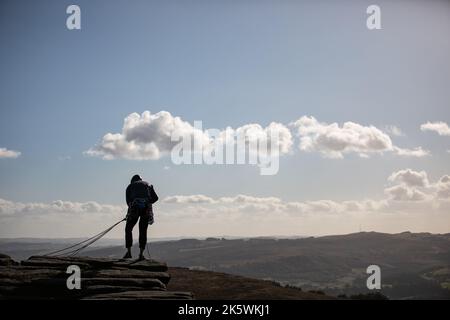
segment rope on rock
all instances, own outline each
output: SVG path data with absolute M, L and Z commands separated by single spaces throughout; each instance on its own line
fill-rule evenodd
M 92 244 L 100 239 L 115 227 L 122 222 L 126 220 L 126 218 L 124 218 L 105 230 L 97 234 L 92 237 L 80 242 L 65 248 L 58 250 L 54 251 L 44 255 L 45 256 L 54 256 L 56 257 L 65 255 L 68 256 L 74 256 Z

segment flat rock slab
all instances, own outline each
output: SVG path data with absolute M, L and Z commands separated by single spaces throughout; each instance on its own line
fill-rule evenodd
M 123 292 L 118 292 L 114 293 L 93 295 L 82 299 L 89 300 L 152 300 L 156 299 L 161 300 L 161 299 L 168 300 L 178 300 L 193 299 L 193 295 L 189 292 L 151 291 L 127 291 Z
M 38 256 L 31 256 L 28 260 L 22 261 L 21 265 L 28 266 L 33 266 L 66 267 L 75 264 L 82 268 L 111 268 L 115 267 L 119 268 L 134 269 L 157 272 L 166 272 L 168 269 L 167 264 L 153 260 L 143 260 L 121 259 L 111 259 L 83 257 L 60 257 Z
M 90 286 L 84 286 L 84 290 L 88 291 L 91 295 L 98 294 L 106 294 L 118 292 L 133 291 L 142 291 L 142 288 L 138 287 L 128 286 L 121 286 L 121 287 L 109 285 L 94 285 Z M 145 290 L 152 291 L 161 291 L 166 290 L 159 287 L 150 287 Z
M 81 282 L 83 286 L 84 285 L 90 286 L 93 285 L 107 285 L 120 287 L 125 286 L 133 286 L 141 288 L 155 287 L 165 289 L 166 287 L 162 282 L 157 279 L 143 279 L 121 278 L 83 278 Z
M 110 259 L 83 257 L 61 257 L 33 256 L 19 264 L 7 256 L 0 254 L 0 299 L 88 299 L 92 300 L 155 299 L 192 299 L 193 295 L 188 292 L 170 292 L 165 289 L 170 280 L 167 264 L 153 260 L 139 260 Z M 81 273 L 81 289 L 68 290 L 67 285 L 67 279 L 71 274 L 66 273 L 67 267 L 72 265 L 80 266 Z
M 16 262 L 7 255 L 3 254 L 0 254 L 0 266 L 5 266 L 18 265 L 18 263 Z
M 109 269 L 93 271 L 91 276 L 107 278 L 122 278 L 145 279 L 150 278 L 157 279 L 166 285 L 170 282 L 170 275 L 166 272 L 156 272 L 140 270 L 129 269 L 123 268 L 118 269 L 114 268 L 115 269 Z

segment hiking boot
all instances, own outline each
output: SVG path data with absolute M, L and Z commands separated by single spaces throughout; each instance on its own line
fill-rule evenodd
M 124 256 L 123 259 L 131 259 L 132 257 L 130 252 L 128 250 L 127 252 Z
M 145 258 L 143 254 L 140 254 L 138 260 L 140 261 L 145 260 Z

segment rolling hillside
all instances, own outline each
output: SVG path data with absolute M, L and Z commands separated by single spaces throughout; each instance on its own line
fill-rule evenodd
M 167 262 L 170 267 L 182 267 L 200 271 L 205 270 L 237 275 L 258 279 L 275 281 L 281 284 L 302 288 L 303 292 L 311 290 L 320 290 L 332 296 L 367 293 L 366 282 L 367 277 L 366 268 L 373 264 L 380 266 L 382 288 L 381 293 L 392 299 L 450 299 L 450 234 L 409 233 L 389 234 L 370 232 L 364 232 L 355 234 L 295 239 L 258 238 L 244 239 L 227 239 L 209 238 L 205 240 L 190 239 L 155 242 L 150 244 L 150 252 L 153 258 Z M 86 255 L 97 257 L 120 258 L 124 253 L 124 248 L 120 246 L 103 246 L 86 251 Z M 25 243 L 14 245 L 14 250 L 5 251 L 6 243 L 2 248 L 3 252 L 15 257 L 33 252 Z M 53 243 L 53 248 L 59 246 Z

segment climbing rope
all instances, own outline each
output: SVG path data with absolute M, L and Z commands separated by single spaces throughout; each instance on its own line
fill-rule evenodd
M 56 257 L 65 255 L 66 256 L 74 256 L 92 244 L 100 239 L 115 227 L 122 222 L 126 220 L 126 218 L 124 218 L 105 230 L 97 234 L 90 238 L 70 246 L 65 248 L 48 253 L 43 256 L 54 256 Z

